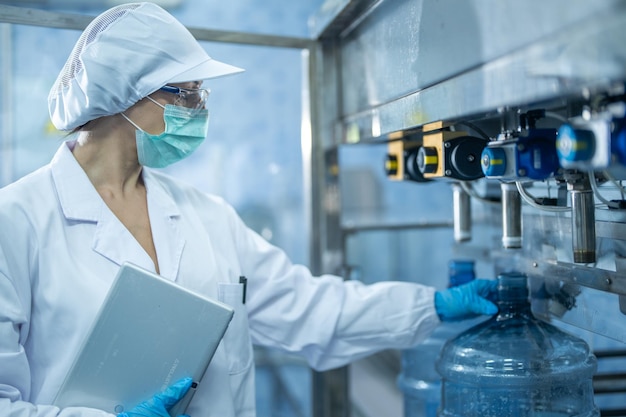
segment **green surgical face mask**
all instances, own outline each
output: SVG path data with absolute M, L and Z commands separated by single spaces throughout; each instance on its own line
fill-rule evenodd
M 206 137 L 208 128 L 208 110 L 204 109 L 198 110 L 192 110 L 182 107 L 168 104 L 164 106 L 148 97 L 152 101 L 164 109 L 165 131 L 158 135 L 149 134 L 143 130 L 122 113 L 123 117 L 136 127 L 136 141 L 139 163 L 144 166 L 155 168 L 162 168 L 179 161 L 193 153 Z

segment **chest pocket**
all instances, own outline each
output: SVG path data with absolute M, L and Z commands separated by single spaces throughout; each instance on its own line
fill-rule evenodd
M 253 355 L 252 352 L 252 346 L 249 334 L 247 310 L 246 306 L 243 302 L 243 295 L 244 285 L 231 283 L 218 283 L 219 300 L 234 309 L 234 314 L 230 324 L 224 336 L 224 345 L 229 365 L 229 372 L 231 375 L 240 373 L 248 369 L 252 364 Z

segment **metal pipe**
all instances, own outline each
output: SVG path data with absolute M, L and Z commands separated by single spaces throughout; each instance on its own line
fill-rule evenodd
M 575 263 L 592 263 L 596 261 L 596 245 L 595 222 L 595 212 L 593 192 L 589 186 L 588 182 L 577 184 L 570 184 L 570 191 L 572 211 L 572 239 L 573 257 Z
M 626 392 L 626 373 L 610 373 L 598 374 L 594 375 L 593 380 L 594 394 L 618 393 L 622 393 Z
M 30 25 L 55 28 L 82 30 L 93 20 L 94 16 L 48 11 L 29 8 L 5 5 L 0 5 L 0 22 L 25 25 Z M 305 38 L 248 33 L 200 28 L 188 27 L 188 29 L 198 41 L 205 41 L 248 45 L 306 49 L 312 47 L 316 41 Z
M 471 202 L 469 194 L 465 192 L 461 185 L 456 182 L 452 184 L 453 194 L 453 208 L 454 230 L 454 240 L 458 243 L 465 242 L 471 240 Z
M 502 227 L 503 231 L 502 238 L 502 244 L 504 248 L 509 249 L 521 248 L 522 242 L 521 198 L 515 183 L 506 183 L 501 183 L 502 205 Z
M 453 227 L 454 223 L 450 221 L 423 221 L 425 222 L 405 223 L 399 223 L 387 224 L 383 223 L 375 224 L 354 224 L 342 225 L 342 231 L 346 236 L 349 235 L 362 232 L 375 231 L 404 231 L 410 229 L 418 230 L 421 229 L 444 229 Z

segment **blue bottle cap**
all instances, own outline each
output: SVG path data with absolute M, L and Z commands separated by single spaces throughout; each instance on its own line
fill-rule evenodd
M 448 265 L 449 269 L 449 280 L 448 287 L 453 287 L 461 285 L 471 281 L 475 279 L 474 264 L 475 264 L 473 260 L 451 260 Z

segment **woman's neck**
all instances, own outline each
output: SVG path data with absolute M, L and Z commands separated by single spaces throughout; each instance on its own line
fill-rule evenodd
M 116 194 L 121 193 L 133 192 L 137 186 L 142 186 L 141 173 L 142 168 L 138 161 L 135 139 L 135 129 L 119 116 L 115 115 L 101 118 L 87 124 L 84 130 L 78 133 L 78 138 L 73 150 L 74 156 L 85 172 L 94 186 L 99 190 L 107 190 Z

